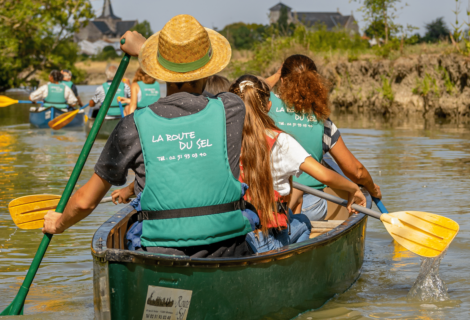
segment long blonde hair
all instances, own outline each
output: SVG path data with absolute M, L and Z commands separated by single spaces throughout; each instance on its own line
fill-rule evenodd
M 240 159 L 241 169 L 240 173 L 243 180 L 249 187 L 247 194 L 247 200 L 257 208 L 263 233 L 267 233 L 267 224 L 277 223 L 277 215 L 272 214 L 277 208 L 274 202 L 274 191 L 270 165 L 271 161 L 270 149 L 266 137 L 266 130 L 280 130 L 268 114 L 268 106 L 270 95 L 270 91 L 268 85 L 263 81 L 252 75 L 244 75 L 237 79 L 231 86 L 229 91 L 238 95 L 245 102 L 246 112 L 243 130 L 243 134 L 241 155 Z

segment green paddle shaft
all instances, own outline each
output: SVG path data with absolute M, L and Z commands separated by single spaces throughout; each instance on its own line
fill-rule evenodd
M 90 152 L 100 128 L 106 115 L 120 83 L 121 82 L 130 60 L 130 56 L 125 54 L 121 62 L 103 103 L 101 106 L 92 128 L 88 136 L 71 175 L 55 211 L 59 213 L 63 212 L 72 193 Z M 23 283 L 17 295 L 10 306 L 0 314 L 5 315 L 16 315 L 20 314 L 30 287 L 41 262 L 52 238 L 52 234 L 45 234 L 41 242 Z M 121 39 L 123 45 L 126 39 Z

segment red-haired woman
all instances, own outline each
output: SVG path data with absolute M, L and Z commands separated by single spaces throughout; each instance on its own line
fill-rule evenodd
M 329 88 L 327 83 L 318 72 L 314 61 L 306 56 L 297 54 L 287 58 L 277 73 L 265 80 L 272 88 L 280 80 L 277 89 L 277 94 L 271 93 L 270 100 L 273 104 L 269 114 L 279 128 L 292 135 L 307 151 L 318 162 L 322 162 L 323 154 L 329 152 L 347 177 L 357 184 L 363 185 L 373 197 L 381 198 L 380 188 L 373 181 L 368 171 L 354 156 L 347 148 L 337 128 L 329 118 L 330 112 L 328 97 Z M 308 216 L 310 220 L 323 220 L 327 214 L 326 201 L 315 196 L 304 194 L 301 212 Z M 306 174 L 302 174 L 299 178 L 294 177 L 295 181 L 316 189 L 323 189 L 326 185 Z M 290 208 L 295 209 L 302 200 L 302 191 L 294 190 Z

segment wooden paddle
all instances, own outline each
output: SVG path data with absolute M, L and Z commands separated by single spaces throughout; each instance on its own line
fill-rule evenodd
M 12 99 L 6 96 L 0 96 L 0 107 L 4 107 L 19 103 L 26 104 L 31 104 L 36 103 L 29 100 L 18 100 Z M 42 102 L 35 102 L 38 103 L 42 104 Z
M 71 195 L 89 154 L 101 126 L 120 83 L 130 60 L 130 56 L 126 53 L 121 61 L 118 69 L 110 87 L 93 125 L 91 129 L 67 184 L 55 211 L 59 213 L 63 212 Z M 0 315 L 18 315 L 23 313 L 24 303 L 33 280 L 48 247 L 53 235 L 49 234 L 45 234 L 41 242 L 34 258 L 18 293 L 12 302 Z M 121 39 L 123 45 L 126 39 Z
M 64 113 L 48 122 L 48 126 L 54 130 L 58 130 L 62 128 L 71 122 L 79 112 L 80 111 L 87 107 L 90 104 L 87 104 L 82 107 L 78 109 L 65 113 Z
M 35 229 L 42 228 L 44 223 L 44 215 L 50 210 L 55 210 L 60 200 L 61 196 L 55 195 L 44 194 L 42 195 L 33 195 L 20 197 L 13 200 L 9 203 L 8 208 L 12 219 L 16 226 L 21 229 Z M 101 200 L 100 203 L 112 202 L 112 197 L 106 197 Z
M 381 214 L 375 211 L 353 204 L 352 208 L 357 211 L 381 220 L 389 233 L 398 243 L 410 251 L 425 257 L 435 257 L 441 254 L 448 247 L 459 231 L 459 224 L 448 218 L 431 213 L 416 211 L 405 211 L 386 214 Z M 347 201 L 312 188 L 303 185 L 293 181 L 293 187 L 300 190 L 343 206 L 347 206 Z

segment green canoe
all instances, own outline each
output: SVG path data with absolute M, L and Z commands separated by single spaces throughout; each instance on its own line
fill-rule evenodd
M 108 139 L 114 129 L 121 119 L 121 117 L 109 117 L 107 115 L 103 122 L 99 132 L 97 138 L 102 139 Z M 88 135 L 94 123 L 95 119 L 90 117 L 86 123 L 85 128 L 87 136 Z
M 94 293 L 95 319 L 169 319 L 174 320 L 197 319 L 222 319 L 226 320 L 255 319 L 290 319 L 306 311 L 320 307 L 334 296 L 347 290 L 359 277 L 363 261 L 367 217 L 360 213 L 347 218 L 347 211 L 329 202 L 328 215 L 330 221 L 315 222 L 310 240 L 265 253 L 245 258 L 221 258 L 211 259 L 176 256 L 126 250 L 125 236 L 129 218 L 136 213 L 131 206 L 125 207 L 102 225 L 96 232 L 92 241 L 92 252 L 94 263 Z M 368 200 L 369 208 L 371 204 L 369 195 Z

